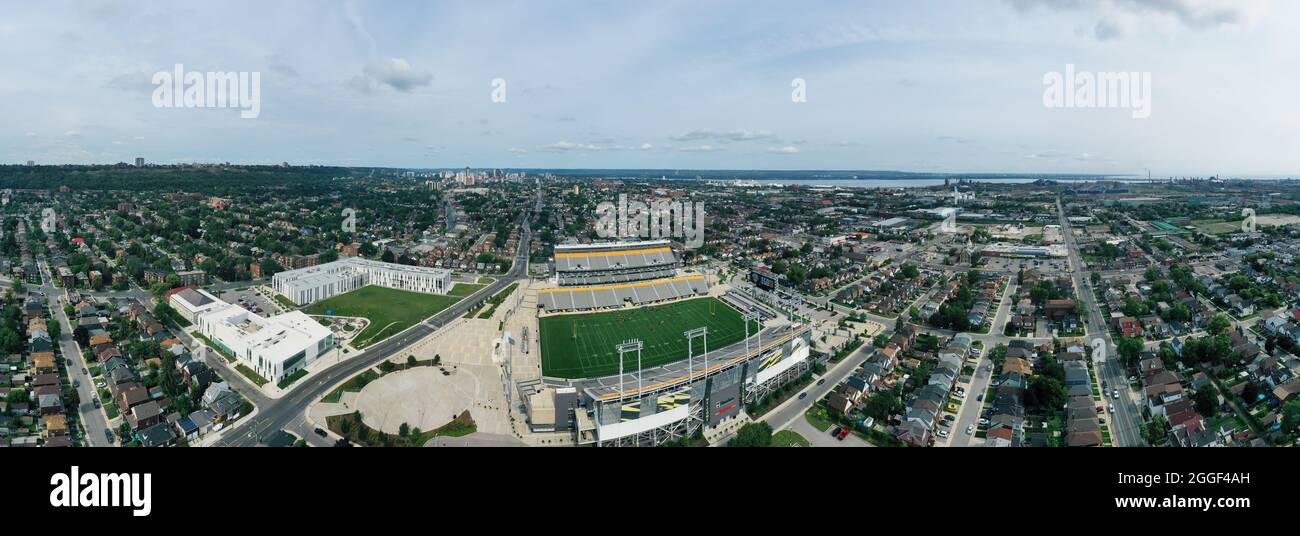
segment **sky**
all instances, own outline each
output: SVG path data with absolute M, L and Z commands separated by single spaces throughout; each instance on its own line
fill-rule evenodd
M 117 163 L 141 157 L 152 163 L 225 162 L 430 168 L 489 167 L 716 169 L 847 169 L 963 173 L 1106 173 L 1169 175 L 1300 176 L 1300 114 L 1295 90 L 1300 87 L 1300 3 L 1288 0 L 1155 0 L 669 1 L 381 1 L 77 2 L 0 2 L 0 163 Z M 153 76 L 181 64 L 186 72 L 247 72 L 260 76 L 260 114 L 247 120 L 235 109 L 155 106 Z M 1081 73 L 1150 73 L 1150 117 L 1137 119 L 1129 108 L 1048 107 L 1044 100 L 1048 73 L 1064 73 L 1068 64 Z M 793 100 L 795 79 L 803 80 L 803 102 Z

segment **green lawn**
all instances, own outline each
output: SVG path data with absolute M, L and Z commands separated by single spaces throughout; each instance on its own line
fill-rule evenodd
M 818 403 L 806 411 L 804 415 L 810 425 L 819 431 L 824 432 L 832 426 L 832 423 L 826 409 L 822 404 Z
M 796 432 L 789 430 L 783 430 L 773 434 L 771 447 L 810 447 L 810 442 L 805 438 Z
M 455 283 L 447 295 L 451 296 L 464 297 L 469 296 L 488 285 L 484 284 Z
M 358 348 L 373 344 L 402 331 L 459 301 L 461 297 L 428 294 L 406 291 L 371 285 L 315 303 L 303 309 L 305 313 L 315 315 L 331 314 L 335 316 L 364 317 L 370 321 L 369 325 L 352 339 L 352 345 Z M 452 291 L 458 289 L 464 284 L 457 284 Z
M 615 345 L 631 339 L 640 339 L 644 345 L 641 356 L 642 367 L 646 369 L 687 358 L 688 344 L 683 332 L 707 325 L 709 349 L 718 349 L 742 340 L 745 334 L 744 323 L 739 312 L 714 298 L 709 297 L 688 300 L 656 306 L 622 311 L 542 317 L 539 321 L 543 375 L 562 378 L 590 378 L 615 374 L 620 370 Z M 625 371 L 635 371 L 637 364 L 634 353 L 623 366 Z M 699 356 L 703 351 L 703 339 L 694 341 L 694 352 Z M 760 326 L 755 321 L 750 328 L 750 334 L 757 333 Z
M 268 380 L 253 370 L 242 364 L 237 364 L 235 369 L 248 379 L 259 387 L 264 385 L 270 381 Z

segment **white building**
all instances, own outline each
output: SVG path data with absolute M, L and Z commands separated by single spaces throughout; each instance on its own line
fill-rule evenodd
M 278 316 L 266 318 L 234 305 L 219 301 L 222 305 L 199 315 L 195 323 L 201 333 L 220 349 L 234 356 L 241 362 L 272 382 L 279 382 L 328 353 L 333 347 L 332 331 L 300 311 L 292 311 Z
M 202 289 L 194 288 L 187 288 L 171 295 L 168 301 L 172 308 L 181 316 L 191 323 L 195 323 L 197 316 L 228 304 Z
M 451 271 L 445 269 L 402 265 L 355 258 L 347 258 L 320 265 L 278 273 L 273 276 L 272 285 L 276 291 L 298 305 L 308 304 L 369 285 L 376 285 L 395 289 L 432 294 L 446 294 L 452 286 Z

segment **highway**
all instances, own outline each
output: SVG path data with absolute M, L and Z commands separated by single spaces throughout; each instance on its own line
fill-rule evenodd
M 1100 359 L 1102 354 L 1094 350 L 1093 357 L 1095 370 L 1108 389 L 1119 388 L 1123 395 L 1117 401 L 1107 395 L 1106 400 L 1115 402 L 1116 411 L 1110 418 L 1113 438 L 1115 446 L 1146 446 L 1140 431 L 1141 421 L 1140 412 L 1132 400 L 1126 375 L 1108 326 L 1101 316 L 1089 278 L 1081 259 L 1080 253 L 1061 202 L 1058 196 L 1057 207 L 1063 236 L 1066 243 L 1075 287 L 1088 312 L 1087 324 L 1089 344 L 1100 338 L 1105 344 L 1104 360 Z
M 405 331 L 370 347 L 362 353 L 321 371 L 309 379 L 309 383 L 297 386 L 282 398 L 254 400 L 259 410 L 252 417 L 240 420 L 215 446 L 255 446 L 271 433 L 284 429 L 301 437 L 313 446 L 332 446 L 333 442 L 316 434 L 305 418 L 305 412 L 310 405 L 325 395 L 337 384 L 376 365 L 436 331 L 440 327 L 462 316 L 476 303 L 491 296 L 511 283 L 525 278 L 531 234 L 525 214 L 523 221 L 519 248 L 510 271 L 503 277 L 477 292 Z M 211 361 L 224 361 L 219 356 Z M 243 378 L 236 372 L 233 377 Z M 246 388 L 240 391 L 247 395 Z

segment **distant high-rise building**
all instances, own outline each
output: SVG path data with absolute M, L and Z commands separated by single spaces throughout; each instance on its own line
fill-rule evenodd
M 135 158 L 135 166 L 138 167 L 143 167 L 144 163 L 145 163 L 145 159 L 140 157 L 136 157 L 138 158 Z
M 34 166 L 35 164 L 34 160 L 28 160 L 27 162 L 27 166 Z

